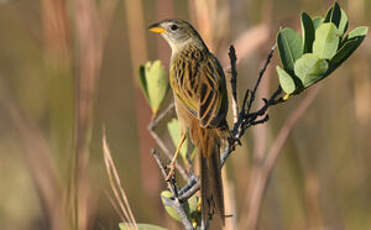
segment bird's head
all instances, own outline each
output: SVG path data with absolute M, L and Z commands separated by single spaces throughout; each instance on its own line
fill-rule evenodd
M 160 34 L 168 43 L 172 49 L 173 54 L 182 49 L 186 45 L 191 44 L 198 45 L 203 48 L 207 49 L 200 36 L 196 30 L 187 22 L 183 20 L 179 19 L 168 19 L 157 23 L 153 24 L 148 27 L 149 31 Z

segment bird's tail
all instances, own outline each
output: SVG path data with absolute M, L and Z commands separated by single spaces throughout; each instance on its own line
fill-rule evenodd
M 203 222 L 206 224 L 212 217 L 214 215 L 220 216 L 221 223 L 224 227 L 225 220 L 224 219 L 224 200 L 222 183 L 220 165 L 221 167 L 220 158 L 220 141 L 221 139 L 219 134 L 220 130 L 217 128 L 201 128 L 197 131 L 198 136 L 192 138 L 199 141 L 194 142 L 199 150 L 200 162 L 201 186 L 201 197 L 202 203 L 201 210 Z

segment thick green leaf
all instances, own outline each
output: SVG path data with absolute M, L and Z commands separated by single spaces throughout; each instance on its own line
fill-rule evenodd
M 303 54 L 302 40 L 300 36 L 300 35 L 290 28 L 285 28 L 278 32 L 277 41 L 277 43 L 281 61 L 285 70 L 290 73 L 293 73 L 294 69 L 294 64 L 297 59 Z
M 339 35 L 342 36 L 344 35 L 348 27 L 348 18 L 344 10 L 342 8 L 341 11 L 341 17 L 340 22 L 338 27 Z
M 328 68 L 328 64 L 326 60 L 320 58 L 313 54 L 305 54 L 295 62 L 295 73 L 299 78 L 302 82 L 302 83 L 305 88 L 310 86 L 321 79 L 326 72 Z
M 152 62 L 147 62 L 144 67 L 142 66 L 139 67 L 139 81 L 146 97 L 151 107 L 153 113 L 156 114 L 158 111 L 162 102 L 165 97 L 168 90 L 168 83 L 165 69 L 164 68 L 159 60 Z
M 339 42 L 339 38 L 337 29 L 333 23 L 322 23 L 317 29 L 315 33 L 315 39 L 313 45 L 313 53 L 319 57 L 319 58 L 326 59 L 331 59 L 336 53 L 336 51 L 338 47 Z
M 165 205 L 164 197 L 169 199 L 173 197 L 172 193 L 169 191 L 166 190 L 161 193 L 161 200 L 165 208 L 165 209 L 170 216 L 175 220 L 181 222 L 182 222 L 181 218 L 180 217 L 174 208 L 170 207 L 172 206 Z
M 167 230 L 167 229 L 156 225 L 146 224 L 137 224 L 138 229 L 141 230 Z M 119 226 L 120 230 L 131 230 L 133 229 L 132 225 L 128 225 L 127 223 L 120 223 Z
M 324 21 L 325 23 L 330 22 L 334 23 L 337 28 L 338 28 L 340 23 L 341 17 L 341 10 L 337 2 L 335 2 L 334 6 L 329 9 L 326 16 Z
M 294 81 L 293 77 L 292 77 L 284 70 L 279 66 L 276 66 L 276 70 L 279 78 L 280 85 L 284 92 L 289 95 L 293 93 L 296 89 L 295 81 Z
M 303 53 L 311 53 L 312 51 L 312 47 L 314 40 L 315 32 L 314 28 L 313 23 L 309 15 L 304 12 L 303 12 L 301 16 L 301 22 L 303 41 Z
M 181 126 L 178 120 L 174 118 L 169 122 L 167 124 L 168 131 L 173 142 L 174 143 L 175 147 L 177 147 L 181 139 Z M 180 151 L 180 153 L 185 163 L 187 161 L 186 155 L 188 150 L 187 145 L 188 147 L 187 138 L 184 142 Z
M 330 68 L 328 73 L 326 74 L 329 74 L 333 71 L 345 61 L 360 45 L 363 41 L 368 31 L 368 27 L 364 26 L 362 26 L 356 28 L 349 33 L 346 38 L 345 41 L 342 46 L 337 52 L 335 56 L 330 60 Z
M 323 21 L 324 20 L 321 16 L 317 16 L 312 19 L 312 20 L 315 31 L 320 25 Z

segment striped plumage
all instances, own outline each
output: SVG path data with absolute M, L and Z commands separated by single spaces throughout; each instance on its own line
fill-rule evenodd
M 202 49 L 194 45 L 190 44 L 177 54 L 172 57 L 170 68 L 170 83 L 174 93 L 186 107 L 189 113 L 190 113 L 200 121 L 200 125 L 205 128 L 218 127 L 225 118 L 228 107 L 228 100 L 226 90 L 225 80 L 223 71 L 217 60 L 207 49 L 208 48 Z
M 228 101 L 225 78 L 222 67 L 214 56 L 208 49 L 197 32 L 191 25 L 184 21 L 179 19 L 170 19 L 150 26 L 150 30 L 161 34 L 167 41 L 172 49 L 172 55 L 170 65 L 170 84 L 173 91 L 178 118 L 182 126 L 182 133 L 189 132 L 192 142 L 198 149 L 200 153 L 201 193 L 202 204 L 201 210 L 204 223 L 215 214 L 219 215 L 224 226 L 224 205 L 220 166 L 220 147 L 222 139 L 226 137 L 227 129 L 226 116 L 228 109 Z

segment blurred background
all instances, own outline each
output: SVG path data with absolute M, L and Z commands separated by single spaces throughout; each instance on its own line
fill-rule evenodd
M 320 0 L 291 0 L 269 1 L 238 0 L 224 1 L 219 0 L 189 1 L 151 0 L 140 1 L 132 0 L 0 0 L 0 229 L 68 229 L 77 218 L 80 229 L 116 229 L 120 220 L 111 205 L 106 194 L 111 191 L 105 169 L 102 151 L 102 134 L 104 126 L 113 157 L 137 222 L 157 224 L 172 229 L 182 229 L 180 224 L 169 218 L 162 206 L 159 195 L 166 186 L 150 153 L 155 143 L 146 129 L 152 115 L 137 82 L 137 67 L 150 60 L 161 59 L 167 69 L 171 51 L 163 39 L 146 31 L 146 26 L 165 18 L 178 17 L 188 20 L 197 28 L 210 48 L 225 67 L 229 67 L 228 48 L 231 43 L 236 47 L 238 59 L 238 85 L 241 98 L 245 89 L 253 86 L 259 71 L 275 40 L 275 35 L 281 26 L 290 26 L 300 32 L 299 15 L 304 10 L 312 16 L 323 15 L 333 2 Z M 310 92 L 293 97 L 286 103 L 270 108 L 270 122 L 249 129 L 243 140 L 243 144 L 229 159 L 224 173 L 228 208 L 234 217 L 227 229 L 247 229 L 249 225 L 246 220 L 250 208 L 249 179 L 255 162 L 266 155 L 289 118 L 308 95 L 313 102 L 301 115 L 281 149 L 263 196 L 257 229 L 371 229 L 371 100 L 371 43 L 369 35 L 353 56 L 328 78 Z M 348 15 L 351 29 L 360 25 L 370 25 L 371 0 L 353 0 L 338 2 Z M 277 76 L 273 68 L 279 63 L 276 52 L 258 93 L 259 97 L 269 96 L 278 85 Z M 169 140 L 165 121 L 155 129 L 169 144 L 170 149 L 175 149 Z M 77 214 L 70 208 L 71 204 L 79 207 Z M 165 104 L 172 100 L 170 95 Z

